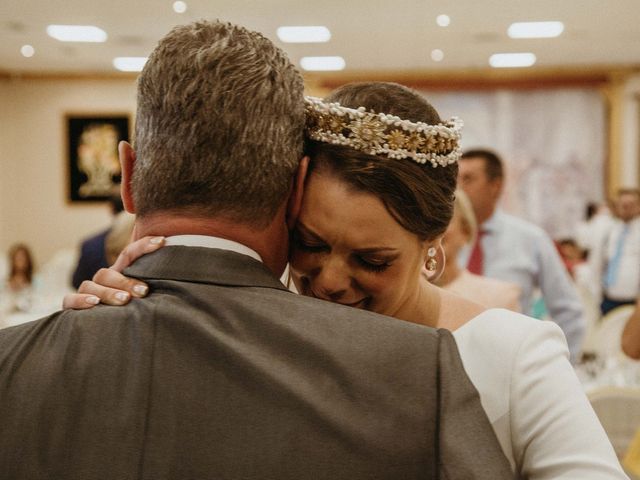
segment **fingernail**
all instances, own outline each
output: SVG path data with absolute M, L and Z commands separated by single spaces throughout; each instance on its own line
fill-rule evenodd
M 129 299 L 129 294 L 125 292 L 117 292 L 115 295 L 115 297 L 118 301 L 125 302 Z
M 86 297 L 85 300 L 88 304 L 95 305 L 99 304 L 100 303 L 100 299 L 98 297 L 94 296 L 89 296 L 91 297 Z
M 164 237 L 153 237 L 155 238 L 151 238 L 150 241 L 151 244 L 157 245 L 162 243 L 164 239 Z
M 138 284 L 133 287 L 133 291 L 140 296 L 144 296 L 146 295 L 148 291 L 148 287 L 147 286 Z

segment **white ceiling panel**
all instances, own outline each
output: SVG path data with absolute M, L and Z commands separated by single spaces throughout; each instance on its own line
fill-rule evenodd
M 532 52 L 537 56 L 537 67 L 576 66 L 640 66 L 640 0 L 506 0 L 502 1 L 462 0 L 455 2 L 440 0 L 327 0 L 310 2 L 306 0 L 215 0 L 187 0 L 188 10 L 182 15 L 172 10 L 173 0 L 0 0 L 0 71 L 11 73 L 114 73 L 112 61 L 115 56 L 147 56 L 157 42 L 172 26 L 201 18 L 221 18 L 259 30 L 285 49 L 297 65 L 302 56 L 339 55 L 346 59 L 346 71 L 373 71 L 423 69 L 463 69 L 488 67 L 488 57 L 493 53 Z M 104 44 L 61 43 L 47 36 L 45 29 L 48 24 L 91 24 L 104 29 L 110 36 Z M 331 41 L 319 44 L 283 44 L 276 38 L 276 28 L 285 25 L 326 25 L 332 32 Z M 553 39 L 510 39 L 506 32 L 511 22 L 557 20 L 564 22 L 565 30 L 560 37 Z M 436 16 L 443 13 L 452 17 L 450 26 L 443 28 L 436 25 Z M 29 59 L 21 56 L 20 49 L 25 43 L 35 47 L 35 55 Z M 445 52 L 441 63 L 431 60 L 430 51 L 436 48 Z

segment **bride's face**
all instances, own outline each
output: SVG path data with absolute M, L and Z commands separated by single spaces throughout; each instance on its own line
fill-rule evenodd
M 299 293 L 392 316 L 400 316 L 403 309 L 414 302 L 419 294 L 420 273 L 426 259 L 427 243 L 419 240 L 417 236 L 401 227 L 389 213 L 379 198 L 371 194 L 351 190 L 345 183 L 326 173 L 313 173 L 308 180 L 297 227 L 294 232 L 290 262 L 292 276 Z

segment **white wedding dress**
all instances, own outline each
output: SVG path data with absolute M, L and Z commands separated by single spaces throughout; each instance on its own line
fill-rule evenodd
M 627 479 L 620 466 L 613 449 L 588 400 L 568 360 L 568 349 L 563 333 L 555 323 L 538 320 L 503 309 L 489 309 L 453 332 L 466 371 L 479 392 L 482 404 L 497 435 L 498 439 L 518 478 L 533 480 L 562 479 L 586 480 L 603 479 Z

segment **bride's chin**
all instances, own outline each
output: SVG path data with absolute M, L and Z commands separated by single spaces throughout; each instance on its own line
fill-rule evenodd
M 344 303 L 327 299 L 315 294 L 308 284 L 304 282 L 300 282 L 300 287 L 298 291 L 301 295 L 314 298 L 325 301 L 345 306 L 352 308 L 360 309 L 368 311 L 374 311 L 372 308 L 372 297 L 366 297 L 359 301 L 354 303 Z
M 365 297 L 365 298 L 358 302 L 350 304 L 340 303 L 342 302 L 334 302 L 332 303 L 336 303 L 353 308 L 369 311 L 373 311 L 371 307 L 372 303 L 372 301 L 371 297 Z

